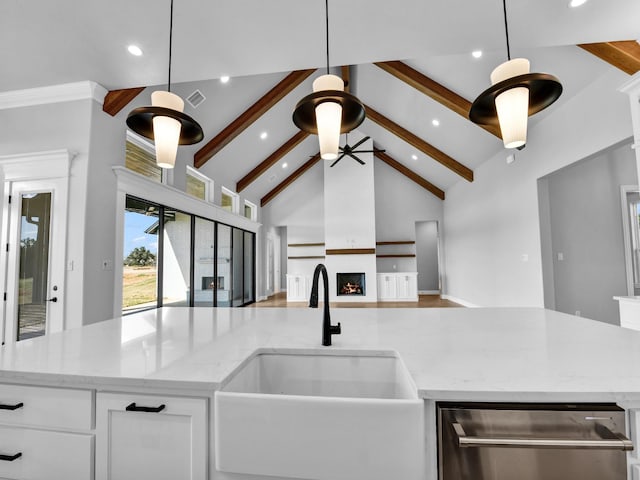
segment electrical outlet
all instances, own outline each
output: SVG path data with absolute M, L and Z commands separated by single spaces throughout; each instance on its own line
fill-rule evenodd
M 69 260 L 67 263 L 67 270 L 69 271 L 73 271 L 74 269 L 74 262 L 73 260 Z
M 558 252 L 557 255 L 557 259 L 558 261 L 562 261 L 564 260 L 564 256 L 563 252 Z
M 522 254 L 521 258 L 522 260 L 522 262 L 528 262 L 529 258 L 529 255 L 527 254 Z

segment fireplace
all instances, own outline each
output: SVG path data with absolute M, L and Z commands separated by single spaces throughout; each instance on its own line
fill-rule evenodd
M 337 273 L 337 296 L 365 296 L 365 273 Z

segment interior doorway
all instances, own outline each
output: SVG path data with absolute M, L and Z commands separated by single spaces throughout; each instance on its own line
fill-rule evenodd
M 66 152 L 55 152 L 50 155 L 39 154 L 0 159 L 0 172 L 4 179 L 2 186 L 2 205 L 1 240 L 3 244 L 0 257 L 0 291 L 4 298 L 0 323 L 2 334 L 2 343 L 19 341 L 64 329 L 67 215 L 69 156 Z M 37 174 L 42 178 L 34 178 Z
M 438 221 L 420 221 L 416 222 L 416 259 L 418 275 L 418 290 L 419 294 L 440 294 L 441 289 L 440 276 L 439 241 L 439 230 Z

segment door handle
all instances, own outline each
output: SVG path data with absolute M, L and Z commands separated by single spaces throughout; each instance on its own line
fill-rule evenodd
M 52 298 L 45 300 L 49 302 L 54 302 L 54 303 L 58 301 L 58 298 L 56 297 L 52 297 Z
M 465 431 L 461 424 L 456 422 L 451 424 L 455 432 L 457 439 L 457 443 L 459 447 L 492 447 L 515 448 L 539 448 L 560 449 L 564 448 L 583 449 L 615 450 L 632 451 L 634 446 L 631 441 L 623 435 L 619 433 L 614 433 L 605 426 L 597 423 L 595 427 L 597 434 L 602 438 L 593 440 L 577 439 L 549 438 L 530 438 L 508 437 L 504 438 L 494 437 L 485 437 L 467 436 Z

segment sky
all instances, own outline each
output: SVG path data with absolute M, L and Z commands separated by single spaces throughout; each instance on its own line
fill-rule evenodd
M 155 223 L 159 219 L 155 216 L 148 216 L 133 212 L 125 211 L 125 217 L 124 244 L 123 255 L 125 259 L 134 248 L 143 246 L 153 253 L 157 255 L 158 243 L 158 239 L 157 235 L 146 234 L 145 230 Z

